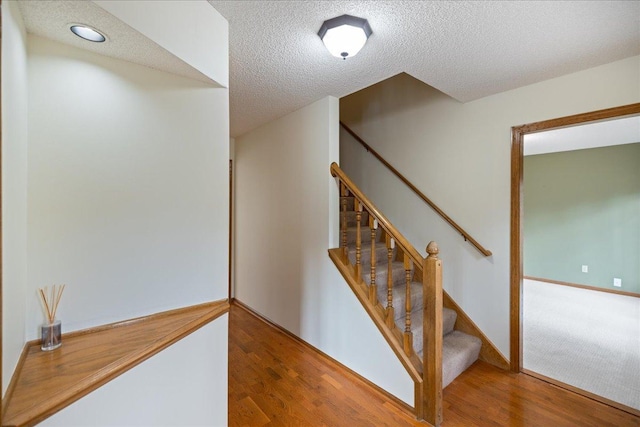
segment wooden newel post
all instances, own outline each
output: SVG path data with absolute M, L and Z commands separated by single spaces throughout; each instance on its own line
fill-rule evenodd
M 423 381 L 424 419 L 434 426 L 439 426 L 442 421 L 442 355 L 443 333 L 442 315 L 443 305 L 442 272 L 442 262 L 438 257 L 439 250 L 437 244 L 432 241 L 427 247 L 428 256 L 423 261 L 423 280 L 424 324 L 423 335 L 424 340 L 423 367 L 424 377 Z

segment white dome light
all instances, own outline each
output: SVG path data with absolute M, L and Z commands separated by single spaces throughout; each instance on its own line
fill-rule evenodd
M 342 15 L 342 16 L 331 19 L 324 22 L 318 34 L 329 51 L 333 56 L 344 59 L 355 56 L 363 47 L 372 32 L 367 20 L 349 15 Z
M 85 25 L 75 24 L 70 26 L 70 30 L 79 37 L 89 41 L 96 42 L 103 42 L 107 39 L 103 34 L 92 28 Z

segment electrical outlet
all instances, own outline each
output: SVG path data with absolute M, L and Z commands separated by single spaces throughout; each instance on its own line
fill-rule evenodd
M 613 281 L 613 286 L 617 287 L 621 287 L 622 286 L 622 282 L 621 278 L 614 278 Z
M 582 272 L 584 273 L 588 273 L 588 265 L 582 265 Z

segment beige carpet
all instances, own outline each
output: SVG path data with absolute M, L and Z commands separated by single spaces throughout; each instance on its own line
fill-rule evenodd
M 540 282 L 525 279 L 523 301 L 523 364 L 524 368 L 634 408 L 640 410 L 640 298 L 631 297 Z

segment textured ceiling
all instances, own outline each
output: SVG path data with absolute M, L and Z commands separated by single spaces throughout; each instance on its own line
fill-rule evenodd
M 404 71 L 460 101 L 464 102 L 640 54 L 640 1 L 514 2 L 450 1 L 221 1 L 209 0 L 211 4 L 230 22 L 230 91 L 232 136 L 238 136 L 256 127 L 329 95 L 342 97 Z M 345 61 L 331 57 L 316 34 L 323 21 L 346 13 L 369 19 L 374 34 L 358 55 Z
M 43 1 L 21 0 L 18 4 L 24 20 L 27 32 L 50 39 L 107 56 L 117 58 L 149 67 L 205 82 L 212 83 L 209 78 L 101 8 L 92 2 L 84 0 L 64 1 Z M 108 39 L 106 43 L 95 43 L 78 38 L 68 28 L 73 23 L 80 23 L 94 27 L 104 33 Z
M 640 54 L 640 1 L 541 2 L 425 1 L 220 1 L 210 0 L 211 4 L 230 22 L 230 78 L 231 134 L 236 136 L 329 95 L 342 97 L 402 72 L 406 73 L 463 102 L 632 56 Z M 19 3 L 28 32 L 81 48 L 209 83 L 208 78 L 90 1 L 21 1 Z M 344 61 L 331 57 L 316 34 L 323 21 L 345 13 L 368 18 L 374 33 L 357 57 Z M 109 39 L 109 43 L 97 44 L 78 39 L 68 29 L 68 24 L 77 22 L 91 25 L 105 32 Z

